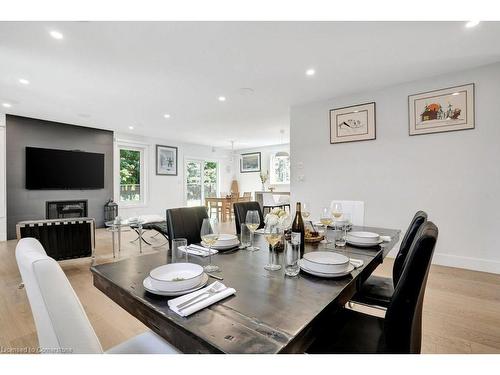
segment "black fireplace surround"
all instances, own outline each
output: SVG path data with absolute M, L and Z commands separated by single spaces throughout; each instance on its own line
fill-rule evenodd
M 58 219 L 69 218 L 88 217 L 88 200 L 69 200 L 67 201 L 46 201 L 46 219 Z

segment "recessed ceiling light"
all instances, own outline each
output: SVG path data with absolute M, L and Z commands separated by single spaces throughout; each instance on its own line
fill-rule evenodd
M 452 94 L 452 96 L 456 96 L 461 94 L 458 92 L 456 92 Z
M 20 78 L 19 81 L 21 84 L 26 85 L 30 84 L 30 81 L 24 78 Z
M 135 128 L 132 126 L 127 127 L 131 130 L 133 130 Z
M 172 116 L 170 114 L 164 114 L 164 118 L 168 119 Z
M 466 28 L 472 28 L 476 26 L 481 22 L 479 21 L 468 21 L 465 25 Z
M 49 33 L 51 37 L 53 37 L 55 39 L 60 40 L 64 38 L 63 34 L 60 32 L 56 30 L 51 30 Z
M 6 102 L 2 103 L 2 105 L 3 107 L 8 108 L 9 108 L 13 106 L 9 103 Z
M 220 96 L 219 95 L 218 100 L 222 102 L 226 101 L 226 97 L 224 96 Z
M 316 72 L 315 71 L 315 70 L 311 68 L 311 69 L 306 70 L 305 74 L 308 76 L 314 76 Z

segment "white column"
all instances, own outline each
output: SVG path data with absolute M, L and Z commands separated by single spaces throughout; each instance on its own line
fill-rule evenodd
M 6 241 L 6 115 L 0 112 L 0 241 Z

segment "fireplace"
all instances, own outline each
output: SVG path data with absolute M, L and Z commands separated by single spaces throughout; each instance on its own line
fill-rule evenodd
M 46 201 L 46 219 L 76 218 L 79 217 L 87 217 L 88 213 L 87 207 L 88 205 L 88 200 L 72 200 L 68 201 Z

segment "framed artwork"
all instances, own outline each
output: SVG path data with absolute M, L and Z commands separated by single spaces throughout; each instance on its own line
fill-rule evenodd
M 360 141 L 376 139 L 376 119 L 375 102 L 368 103 L 352 106 L 334 109 L 330 110 L 330 144 Z
M 156 145 L 156 175 L 177 176 L 178 172 L 178 147 L 160 145 Z
M 474 83 L 453 87 L 408 96 L 409 116 L 409 136 L 415 135 L 471 129 L 475 128 L 474 119 Z
M 261 153 L 259 152 L 254 152 L 256 153 L 251 153 L 241 154 L 240 167 L 240 172 L 243 173 L 260 172 L 261 170 Z

